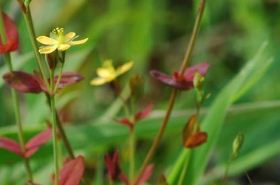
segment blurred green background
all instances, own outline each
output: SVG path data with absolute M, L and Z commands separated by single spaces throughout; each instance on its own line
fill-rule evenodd
M 109 0 L 105 1 L 97 0 L 33 0 L 31 6 L 37 35 L 48 35 L 51 30 L 56 27 L 64 27 L 66 32 L 74 31 L 82 38 L 88 37 L 89 41 L 81 47 L 72 47 L 67 54 L 66 70 L 79 71 L 86 79 L 82 82 L 61 92 L 59 96 L 58 104 L 67 127 L 67 133 L 76 152 L 85 155 L 88 169 L 87 174 L 97 184 L 103 184 L 104 165 L 102 161 L 104 153 L 116 146 L 121 148 L 125 169 L 128 158 L 126 148 L 127 129 L 114 123 L 110 118 L 123 116 L 119 102 L 115 102 L 114 94 L 109 86 L 95 87 L 89 85 L 90 80 L 95 76 L 95 68 L 100 66 L 103 60 L 110 58 L 114 60 L 116 66 L 133 59 L 135 63 L 133 70 L 120 78 L 122 87 L 133 74 L 139 74 L 144 78 L 143 94 L 137 103 L 140 107 L 152 100 L 155 104 L 155 110 L 150 118 L 144 121 L 137 128 L 137 135 L 139 139 L 137 157 L 142 158 L 147 150 L 163 116 L 171 89 L 162 85 L 150 78 L 149 69 L 159 69 L 170 74 L 178 69 L 183 58 L 192 28 L 196 12 L 198 1 L 184 0 L 143 0 L 139 1 L 125 0 Z M 229 109 L 223 128 L 206 173 L 201 183 L 208 184 L 223 175 L 222 166 L 227 162 L 231 148 L 231 143 L 236 134 L 240 131 L 244 133 L 246 138 L 244 146 L 241 151 L 241 163 L 234 166 L 230 173 L 233 177 L 233 184 L 248 184 L 244 175 L 247 170 L 255 185 L 262 182 L 279 184 L 280 152 L 280 85 L 279 81 L 280 5 L 279 0 L 248 0 L 244 1 L 228 0 L 212 0 L 207 3 L 206 10 L 192 61 L 193 64 L 205 61 L 209 61 L 210 69 L 206 79 L 206 90 L 212 94 L 205 104 L 204 114 L 220 91 L 255 54 L 264 41 L 269 43 L 263 55 L 275 59 L 269 69 L 253 87 Z M 182 147 L 180 134 L 183 126 L 194 107 L 194 95 L 191 91 L 179 95 L 167 133 L 155 157 L 156 169 L 168 171 L 177 158 Z M 50 114 L 43 95 L 21 95 L 21 106 L 26 137 L 30 137 L 45 127 L 45 121 L 50 119 Z M 15 66 L 31 73 L 36 66 L 23 18 L 16 1 L 4 1 L 4 10 L 16 20 L 20 37 L 20 49 L 18 53 L 13 54 L 13 61 Z M 22 184 L 25 180 L 25 173 L 20 159 L 13 154 L 0 149 L 0 185 Z M 2 78 L 0 84 L 1 91 L 0 96 L 0 135 L 16 137 L 16 129 L 14 121 L 9 88 L 3 84 Z M 51 144 L 47 144 L 32 159 L 32 168 L 38 181 L 47 184 L 52 170 L 51 157 Z M 1 77 L 6 70 L 2 58 L 0 64 L 0 71 Z

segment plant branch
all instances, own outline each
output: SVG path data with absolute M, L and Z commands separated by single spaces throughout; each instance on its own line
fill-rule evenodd
M 152 145 L 148 152 L 140 169 L 140 171 L 139 175 L 141 175 L 148 164 L 152 158 L 161 140 L 168 122 L 173 109 L 178 91 L 175 89 L 173 89 L 170 97 L 166 113 L 160 128 L 154 140 L 153 141 Z M 188 47 L 180 69 L 180 73 L 182 74 L 185 70 L 187 67 L 189 62 L 192 55 L 192 52 L 194 48 L 196 39 L 198 34 L 201 21 L 205 6 L 205 4 L 206 0 L 201 0 L 199 11 L 195 21 L 194 27 Z
M 12 99 L 15 117 L 17 127 L 18 131 L 18 137 L 22 153 L 25 153 L 25 144 L 21 118 L 19 101 L 18 96 L 16 92 L 12 87 L 11 89 Z M 4 26 L 3 21 L 2 13 L 0 13 L 0 31 L 1 39 L 3 43 L 7 42 L 7 39 Z M 28 175 L 29 181 L 33 182 L 33 177 L 30 165 L 29 159 L 27 158 L 23 158 L 26 170 Z M 5 62 L 8 66 L 10 72 L 13 72 L 13 67 L 11 59 L 10 53 L 6 53 L 8 54 L 3 55 Z M 1 7 L 0 5 L 0 9 L 1 11 Z

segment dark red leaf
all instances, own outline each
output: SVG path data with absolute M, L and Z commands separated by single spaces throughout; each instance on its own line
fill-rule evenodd
M 6 42 L 3 42 L 0 38 L 0 54 L 2 54 L 17 50 L 18 48 L 19 42 L 17 29 L 15 24 L 11 18 L 3 12 L 1 12 L 3 19 L 5 30 L 6 35 L 7 39 Z
M 80 74 L 73 72 L 67 72 L 63 73 L 59 82 L 58 88 L 63 88 L 69 85 L 71 85 L 79 82 L 84 79 L 83 78 Z M 55 76 L 55 83 L 57 82 L 58 78 L 58 76 Z
M 153 104 L 151 103 L 147 105 L 143 110 L 138 112 L 137 114 L 136 112 L 135 119 L 136 122 L 141 120 L 144 119 L 149 116 L 153 108 Z
M 52 135 L 51 128 L 47 128 L 49 129 L 42 131 L 44 132 L 41 132 L 29 140 L 26 145 L 26 152 L 24 156 L 27 157 L 29 157 L 33 155 L 42 145 L 46 143 L 51 139 Z
M 34 76 L 24 72 L 20 71 L 14 71 L 12 72 L 6 73 L 3 77 L 3 78 L 7 84 L 8 84 L 13 88 L 20 92 L 25 93 L 39 93 L 43 91 L 40 84 Z
M 113 180 L 117 180 L 119 176 L 121 173 L 121 171 L 119 165 L 119 155 L 117 150 L 111 155 L 109 154 L 105 155 L 105 157 L 104 158 L 108 173 L 109 178 Z
M 129 129 L 132 129 L 134 127 L 134 123 L 130 120 L 127 118 L 122 118 L 124 119 L 117 120 L 117 122 L 123 125 L 125 125 L 129 127 Z
M 205 132 L 198 132 L 194 134 L 189 137 L 184 144 L 186 146 L 184 147 L 190 148 L 194 148 L 201 145 L 207 141 L 207 133 Z
M 15 141 L 11 139 L 3 137 L 0 137 L 0 148 L 5 149 L 20 156 L 22 156 L 21 148 L 19 144 Z
M 151 76 L 157 80 L 167 85 L 180 89 L 180 84 L 175 81 L 177 80 L 175 80 L 170 76 L 169 76 L 166 74 L 156 70 L 151 70 L 153 71 L 150 71 Z
M 155 167 L 151 164 L 152 165 L 149 165 L 146 167 L 138 178 L 135 184 L 136 185 L 141 185 L 145 183 L 151 176 L 153 172 L 153 167 Z
M 207 63 L 204 63 L 200 64 L 187 68 L 183 74 L 178 73 L 180 72 L 176 72 L 171 76 L 169 76 L 159 71 L 153 70 L 150 72 L 153 78 L 154 78 L 167 85 L 179 90 L 188 90 L 193 88 L 193 83 L 194 77 L 196 72 L 198 72 L 203 76 L 205 75 L 209 66 Z
M 85 167 L 84 166 L 84 158 L 81 156 L 79 156 L 74 159 L 70 160 L 69 160 L 65 163 L 62 169 L 61 171 L 60 169 L 60 185 L 80 185 L 81 180 L 84 172 Z

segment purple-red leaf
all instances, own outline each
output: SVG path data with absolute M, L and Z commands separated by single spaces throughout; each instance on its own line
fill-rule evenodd
M 58 88 L 63 88 L 69 85 L 71 85 L 79 82 L 84 79 L 83 78 L 80 74 L 73 72 L 67 72 L 63 73 L 59 82 Z M 57 83 L 58 77 L 59 76 L 55 76 L 55 83 Z
M 134 115 L 133 119 L 125 118 L 118 120 L 117 121 L 118 123 L 128 126 L 130 130 L 132 130 L 137 122 L 143 119 L 144 119 L 149 116 L 153 108 L 153 104 L 152 103 L 148 104 L 145 108 L 144 106 L 144 109 L 138 112 Z
M 11 139 L 3 137 L 0 137 L 0 148 L 5 149 L 20 156 L 22 156 L 21 148 L 19 144 L 15 141 Z
M 117 122 L 123 125 L 125 125 L 129 127 L 129 129 L 132 129 L 134 127 L 134 123 L 130 120 L 127 118 L 122 118 L 124 119 L 117 120 Z
M 18 48 L 19 42 L 17 29 L 15 24 L 11 18 L 3 12 L 0 12 L 1 13 L 3 18 L 4 26 L 5 31 L 7 40 L 4 43 L 0 38 L 0 54 L 2 54 L 17 50 Z
M 48 128 L 48 129 L 41 132 L 29 140 L 26 145 L 26 151 L 24 156 L 28 158 L 29 157 L 33 155 L 42 145 L 46 143 L 51 139 L 52 135 L 51 128 Z
M 13 88 L 20 92 L 25 93 L 39 93 L 43 91 L 40 84 L 34 76 L 24 72 L 20 71 L 14 71 L 12 72 L 6 73 L 3 77 L 3 78 L 7 84 L 8 84 Z
M 85 167 L 84 166 L 84 158 L 81 156 L 79 156 L 74 159 L 70 160 L 69 160 L 65 163 L 62 169 L 61 171 L 60 169 L 60 185 L 79 185 L 81 181 L 84 171 Z
M 144 119 L 149 116 L 153 108 L 153 104 L 151 103 L 149 104 L 141 111 L 137 112 L 135 116 L 135 120 L 136 122 L 141 120 Z
M 121 172 L 119 165 L 119 155 L 117 150 L 111 155 L 109 154 L 104 157 L 105 162 L 107 169 L 109 178 L 113 180 L 117 180 L 119 175 Z
M 153 167 L 155 167 L 151 164 L 146 167 L 138 178 L 135 184 L 136 185 L 141 185 L 145 183 L 151 176 L 153 172 Z
M 178 73 L 180 72 L 176 72 L 171 76 L 169 76 L 159 71 L 155 70 L 153 70 L 150 72 L 152 77 L 167 85 L 179 90 L 188 90 L 193 88 L 193 83 L 194 77 L 197 72 L 201 74 L 201 76 L 205 76 L 209 66 L 208 63 L 200 63 L 202 64 L 195 65 L 186 69 L 183 74 Z

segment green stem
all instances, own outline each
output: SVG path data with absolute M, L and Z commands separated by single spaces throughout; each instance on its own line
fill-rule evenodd
M 171 95 L 169 101 L 168 107 L 163 121 L 159 131 L 158 132 L 154 140 L 153 141 L 152 145 L 147 154 L 145 158 L 141 168 L 140 167 L 140 171 L 139 175 L 141 175 L 153 156 L 156 149 L 159 144 L 161 139 L 163 135 L 169 119 L 174 105 L 177 93 L 177 90 L 173 90 Z
M 53 155 L 54 161 L 55 179 L 55 185 L 59 185 L 59 162 L 58 149 L 58 145 L 57 128 L 57 117 L 56 110 L 55 99 L 55 95 L 54 93 L 51 97 L 50 95 L 50 101 L 52 116 L 52 122 L 53 120 L 52 128 L 53 146 Z M 51 77 L 50 83 L 51 91 L 52 93 L 54 89 L 54 73 L 52 70 L 50 75 Z
M 54 88 L 54 93 L 57 91 L 59 84 L 60 83 L 63 72 L 64 62 L 63 62 L 60 68 L 60 69 L 57 81 Z
M 36 41 L 36 35 L 34 29 L 33 23 L 30 10 L 29 7 L 23 7 L 22 10 L 24 16 L 25 22 L 27 26 L 31 43 L 32 43 L 33 50 L 36 58 L 36 62 L 39 68 L 39 70 L 43 77 L 46 84 L 49 86 L 49 84 L 47 81 L 47 75 L 45 72 L 38 49 L 39 49 L 37 44 Z M 66 148 L 69 154 L 72 159 L 75 158 L 73 150 L 68 139 L 66 135 L 63 127 L 60 121 L 57 112 L 57 125 L 63 141 Z M 22 1 L 23 0 L 18 0 L 19 3 L 21 7 L 25 5 L 24 4 Z M 47 93 L 46 96 L 49 102 L 50 102 L 50 97 Z
M 22 153 L 25 153 L 25 144 L 21 118 L 19 101 L 18 96 L 15 90 L 13 89 L 11 89 L 12 99 L 15 117 L 17 127 L 18 131 L 18 137 Z M 3 18 L 1 13 L 0 16 L 0 32 L 2 43 L 5 43 L 7 40 L 5 30 L 3 23 Z M 30 165 L 29 160 L 28 158 L 23 158 L 24 160 L 24 164 L 28 175 L 29 181 L 33 182 L 33 177 Z M 3 54 L 5 62 L 8 66 L 10 72 L 13 72 L 13 67 L 10 54 L 9 53 L 4 55 Z M 1 7 L 0 5 L 0 9 L 1 11 Z
M 170 95 L 168 107 L 163 121 L 159 130 L 154 140 L 153 141 L 152 145 L 147 154 L 141 167 L 139 175 L 141 175 L 153 156 L 158 146 L 163 135 L 168 122 L 176 99 L 177 94 L 177 90 L 175 88 Z M 187 67 L 189 62 L 192 55 L 192 52 L 194 48 L 196 39 L 198 34 L 202 16 L 204 11 L 205 5 L 206 0 L 201 0 L 199 11 L 197 16 L 196 19 L 191 37 L 187 50 L 180 69 L 180 73 L 183 73 Z
M 130 133 L 129 144 L 129 152 L 130 162 L 129 171 L 130 179 L 132 182 L 134 178 L 135 162 L 135 130 L 136 129 L 132 128 Z
M 59 167 L 58 150 L 58 145 L 57 128 L 56 114 L 55 103 L 55 96 L 51 96 L 50 102 L 51 102 L 52 117 L 53 121 L 52 129 L 53 143 L 53 155 L 54 161 L 55 177 L 55 185 L 59 185 Z
M 33 50 L 35 54 L 37 64 L 40 72 L 42 76 L 44 81 L 50 91 L 50 89 L 48 81 L 48 75 L 45 71 L 46 67 L 44 67 L 49 65 L 44 65 L 44 64 L 41 59 L 38 46 L 36 40 L 36 36 L 32 18 L 30 9 L 29 5 L 25 6 L 23 1 L 22 0 L 18 0 L 20 6 L 22 10 L 27 27 L 31 43 L 32 43 Z M 64 145 L 68 153 L 73 160 L 75 157 L 73 150 L 65 132 L 62 124 L 59 119 L 58 114 L 56 110 L 51 108 L 51 102 L 52 97 L 50 95 L 46 94 L 47 99 L 50 103 L 50 107 L 52 112 L 55 111 L 56 123 L 57 126 L 61 135 Z M 90 184 L 84 179 L 86 178 L 83 178 L 83 182 L 86 184 Z
M 28 29 L 29 36 L 33 49 L 36 58 L 36 62 L 42 77 L 46 85 L 49 86 L 48 80 L 47 78 L 48 76 L 45 69 L 47 69 L 46 68 L 43 63 L 41 56 L 39 52 L 38 47 L 36 40 L 36 36 L 35 32 L 32 18 L 29 6 L 26 6 L 24 11 L 23 12 L 24 19 L 27 26 L 27 31 Z
M 180 70 L 180 73 L 183 73 L 187 67 L 190 61 L 197 38 L 199 31 L 202 18 L 203 14 L 205 8 L 206 0 L 201 0 L 199 9 L 198 14 L 196 18 L 194 26 L 190 40 L 188 45 L 187 50 L 184 57 Z

